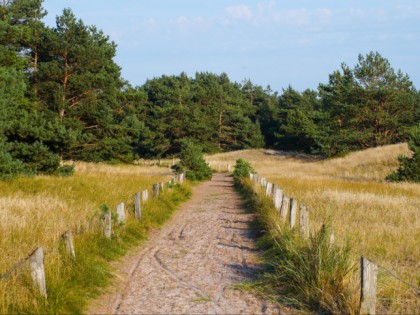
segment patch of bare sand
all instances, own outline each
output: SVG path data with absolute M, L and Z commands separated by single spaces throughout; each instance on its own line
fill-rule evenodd
M 111 293 L 105 294 L 93 303 L 88 313 L 97 314 L 277 314 L 285 312 L 276 305 L 259 299 L 251 293 L 233 289 L 235 284 L 252 279 L 260 266 L 258 261 L 259 253 L 254 244 L 254 237 L 249 230 L 248 223 L 253 220 L 253 215 L 245 213 L 241 199 L 233 187 L 233 178 L 225 174 L 215 174 L 212 180 L 201 184 L 193 189 L 193 195 L 164 227 L 153 235 L 151 241 L 137 252 L 133 251 L 116 266 L 121 280 Z

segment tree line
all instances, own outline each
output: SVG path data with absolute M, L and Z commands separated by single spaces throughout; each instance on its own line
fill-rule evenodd
M 356 66 L 351 68 L 344 64 L 330 75 L 327 83 L 320 83 L 317 90 L 297 91 L 290 86 L 279 93 L 254 84 L 249 79 L 239 83 L 231 81 L 227 74 L 200 72 L 191 77 L 184 73 L 177 75 L 166 75 L 147 80 L 142 86 L 134 87 L 121 77 L 121 69 L 114 61 L 117 45 L 97 27 L 87 25 L 69 9 L 64 9 L 53 28 L 42 23 L 46 13 L 42 6 L 43 0 L 5 0 L 0 8 L 0 176 L 6 178 L 21 173 L 32 174 L 61 172 L 60 161 L 65 160 L 131 162 L 140 157 L 167 157 L 179 155 L 183 142 L 198 143 L 207 153 L 249 148 L 270 147 L 279 149 L 300 151 L 327 156 L 341 155 L 354 150 L 405 141 L 408 130 L 420 121 L 420 94 L 407 75 L 393 69 L 386 58 L 376 52 L 360 55 Z

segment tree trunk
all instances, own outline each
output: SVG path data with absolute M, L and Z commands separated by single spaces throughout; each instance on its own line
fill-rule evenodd
M 219 114 L 219 123 L 218 140 L 218 146 L 220 150 L 221 148 L 221 143 L 222 133 L 223 117 L 223 111 L 220 111 Z

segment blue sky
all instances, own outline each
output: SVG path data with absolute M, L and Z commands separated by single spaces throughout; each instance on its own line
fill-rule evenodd
M 55 17 L 68 7 L 88 25 L 95 25 L 111 38 L 118 46 L 116 62 L 122 69 L 122 75 L 133 85 L 141 85 L 149 78 L 186 72 L 192 78 L 197 70 L 218 73 L 226 72 L 231 80 L 239 82 L 249 78 L 253 83 L 264 86 L 270 85 L 272 90 L 280 92 L 289 85 L 298 90 L 316 89 L 319 83 L 327 83 L 329 74 L 340 68 L 342 61 L 352 67 L 357 63 L 358 54 L 376 51 L 389 60 L 395 70 L 399 69 L 408 74 L 416 87 L 420 89 L 420 0 L 260 0 L 130 0 L 44 0 L 44 7 L 48 12 L 45 22 L 50 26 L 55 26 Z

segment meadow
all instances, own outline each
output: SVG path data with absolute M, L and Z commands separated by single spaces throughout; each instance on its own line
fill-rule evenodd
M 170 215 L 176 203 L 184 199 L 188 193 L 174 190 L 163 195 L 158 202 L 152 200 L 144 210 L 141 224 L 134 219 L 134 193 L 147 189 L 151 195 L 151 184 L 169 181 L 174 176 L 168 167 L 128 165 L 114 166 L 76 162 L 74 175 L 67 177 L 40 176 L 32 177 L 22 177 L 9 181 L 0 181 L 0 211 L 2 219 L 0 223 L 0 245 L 1 251 L 0 274 L 5 273 L 38 246 L 42 246 L 46 252 L 45 261 L 47 280 L 48 302 L 42 300 L 33 289 L 28 276 L 27 264 L 6 278 L 0 280 L 0 313 L 41 313 L 80 312 L 86 302 L 86 297 L 93 296 L 98 292 L 98 287 L 108 284 L 111 273 L 107 262 L 123 255 L 128 247 L 138 244 L 147 237 L 147 231 L 162 224 Z M 112 210 L 121 202 L 125 203 L 128 219 L 125 227 L 117 227 L 111 240 L 107 240 L 102 236 L 101 205 L 105 205 Z M 67 230 L 71 230 L 75 236 L 77 264 L 68 263 L 60 245 L 61 235 Z
M 416 313 L 420 309 L 418 291 L 406 284 L 420 287 L 420 253 L 418 245 L 420 241 L 420 185 L 412 183 L 389 183 L 384 180 L 385 176 L 395 170 L 398 165 L 397 157 L 401 154 L 409 154 L 406 144 L 398 144 L 351 153 L 346 157 L 324 160 L 302 154 L 295 154 L 265 150 L 248 150 L 210 156 L 206 158 L 216 169 L 219 163 L 223 169 L 228 164 L 234 165 L 237 158 L 242 158 L 250 162 L 259 175 L 278 185 L 287 196 L 294 198 L 310 208 L 311 231 L 318 230 L 324 221 L 332 226 L 337 244 L 350 243 L 355 268 L 358 268 L 358 260 L 362 254 L 380 265 L 378 279 L 378 313 Z

